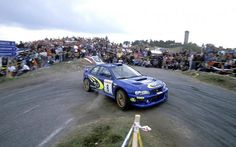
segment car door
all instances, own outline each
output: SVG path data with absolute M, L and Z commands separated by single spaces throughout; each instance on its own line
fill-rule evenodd
M 99 76 L 98 73 L 100 69 L 100 66 L 95 66 L 97 67 L 92 68 L 89 75 L 88 76 L 88 80 L 89 78 L 91 88 L 96 90 L 97 89 L 103 89 L 103 85 L 97 77 Z
M 103 94 L 110 96 L 108 95 L 112 96 L 113 94 L 112 83 L 113 85 L 112 75 L 110 71 L 109 72 L 108 68 L 104 67 L 101 67 L 98 72 L 98 76 L 100 81 L 103 83 L 103 87 L 104 87 L 102 91 L 101 92 L 105 93 Z

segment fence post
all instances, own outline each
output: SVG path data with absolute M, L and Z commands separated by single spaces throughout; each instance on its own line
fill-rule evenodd
M 138 147 L 138 137 L 139 131 L 140 121 L 140 117 L 142 116 L 138 115 L 135 115 L 134 126 L 133 139 L 132 143 L 132 147 Z

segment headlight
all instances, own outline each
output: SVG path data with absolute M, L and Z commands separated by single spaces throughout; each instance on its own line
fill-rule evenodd
M 135 95 L 147 95 L 151 93 L 148 91 L 135 91 Z
M 164 91 L 167 87 L 165 83 L 163 81 L 163 89 Z

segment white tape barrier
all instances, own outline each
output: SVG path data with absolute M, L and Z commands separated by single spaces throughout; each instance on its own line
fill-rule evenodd
M 133 124 L 129 131 L 121 147 L 125 147 L 131 135 L 133 128 Z
M 146 132 L 151 131 L 151 128 L 148 126 L 142 126 L 135 123 L 133 124 L 138 127 L 142 130 Z
M 91 60 L 85 57 L 84 59 L 91 63 L 93 63 Z
M 125 147 L 131 135 L 132 131 L 134 127 L 137 127 L 146 132 L 153 130 L 148 126 L 142 126 L 135 123 L 134 122 L 134 126 L 133 124 L 129 131 L 121 147 Z

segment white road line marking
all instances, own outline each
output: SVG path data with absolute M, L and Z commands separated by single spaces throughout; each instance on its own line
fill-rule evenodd
M 54 131 L 40 143 L 37 147 L 42 147 L 48 142 L 55 136 L 65 128 L 67 124 L 68 124 L 72 121 L 73 121 L 74 118 L 70 118 L 72 119 L 67 120 L 63 125 Z
M 39 105 L 35 105 L 35 106 L 23 112 L 23 114 L 27 113 L 38 107 L 39 107 Z

